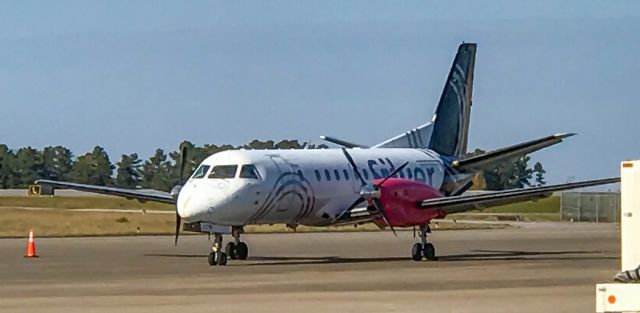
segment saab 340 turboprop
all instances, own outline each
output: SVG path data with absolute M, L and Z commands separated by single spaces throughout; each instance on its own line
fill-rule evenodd
M 225 265 L 228 259 L 247 259 L 248 247 L 240 238 L 244 225 L 275 224 L 325 226 L 374 223 L 382 228 L 388 227 L 395 233 L 394 227 L 419 227 L 420 242 L 414 244 L 411 253 L 413 260 L 434 259 L 436 255 L 434 246 L 427 241 L 430 221 L 453 213 L 547 197 L 557 191 L 619 182 L 618 178 L 604 179 L 530 188 L 470 194 L 464 194 L 472 185 L 472 177 L 479 171 L 561 142 L 572 134 L 557 134 L 470 157 L 466 156 L 476 50 L 476 44 L 464 43 L 459 46 L 434 115 L 430 122 L 369 148 L 328 136 L 322 138 L 344 147 L 340 149 L 261 150 L 231 150 L 214 154 L 205 159 L 185 182 L 181 182 L 170 192 L 155 192 L 45 180 L 38 180 L 37 184 L 133 198 L 140 200 L 176 204 L 176 245 L 180 226 L 184 218 L 183 230 L 213 234 L 215 239 L 208 260 L 210 265 Z M 187 163 L 187 149 L 182 147 L 181 178 Z M 222 234 L 232 234 L 234 240 L 222 248 Z

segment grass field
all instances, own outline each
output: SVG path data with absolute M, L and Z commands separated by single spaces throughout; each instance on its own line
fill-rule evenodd
M 173 234 L 175 225 L 175 217 L 172 213 L 174 209 L 172 205 L 150 202 L 141 202 L 114 197 L 0 197 L 0 237 L 22 237 L 32 229 L 40 236 L 122 235 L 149 234 Z M 496 214 L 478 214 L 468 213 L 452 215 L 448 219 L 466 220 L 465 219 L 498 221 L 503 220 L 557 220 L 559 209 L 559 198 L 553 197 L 537 201 L 490 208 L 478 213 L 498 213 Z M 339 227 L 298 227 L 299 232 L 318 231 L 374 231 L 379 229 L 374 225 L 362 225 L 355 228 L 351 226 Z M 246 226 L 246 232 L 292 232 L 283 225 Z M 455 229 L 496 227 L 472 225 L 461 223 L 441 223 L 437 229 Z M 110 209 L 137 210 L 133 212 L 79 212 L 74 209 Z M 142 214 L 139 210 L 156 210 L 167 211 L 167 214 Z
M 549 214 L 553 213 L 560 214 L 560 197 L 553 196 L 548 198 L 544 198 L 537 201 L 531 201 L 512 204 L 490 208 L 489 207 L 481 212 L 490 213 L 545 213 Z
M 89 208 L 112 209 L 127 209 L 138 210 L 142 209 L 153 210 L 174 210 L 173 205 L 154 202 L 141 202 L 118 197 L 98 196 L 99 197 L 77 196 L 34 196 L 30 197 L 18 196 L 2 196 L 0 199 L 0 207 L 25 207 L 44 208 L 67 209 L 84 209 Z

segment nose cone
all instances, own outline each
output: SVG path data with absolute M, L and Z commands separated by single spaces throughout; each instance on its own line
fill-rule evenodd
M 187 183 L 181 190 L 177 200 L 177 210 L 181 218 L 191 221 L 197 221 L 210 220 L 211 213 L 223 206 L 228 197 L 221 190 L 207 186 L 191 184 Z
M 207 209 L 206 204 L 202 198 L 194 188 L 187 185 L 182 188 L 179 194 L 177 200 L 177 211 L 181 218 L 188 220 L 197 220 L 197 218 L 205 213 Z

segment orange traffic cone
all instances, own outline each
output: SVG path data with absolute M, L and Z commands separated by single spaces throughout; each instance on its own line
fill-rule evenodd
M 34 257 L 38 257 L 36 254 L 36 250 L 34 238 L 33 231 L 30 231 L 27 246 L 25 257 L 30 257 L 28 258 Z

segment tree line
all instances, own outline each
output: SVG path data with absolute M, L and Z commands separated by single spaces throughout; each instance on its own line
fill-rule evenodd
M 532 169 L 529 165 L 531 158 L 527 155 L 516 157 L 508 161 L 498 163 L 481 171 L 480 175 L 479 183 L 475 183 L 475 189 L 497 190 L 501 190 L 545 185 L 546 181 L 544 176 L 546 172 L 540 162 L 536 162 Z M 487 152 L 481 149 L 477 149 L 467 156 L 479 155 Z
M 169 190 L 179 182 L 180 151 L 171 151 L 167 152 L 162 149 L 156 149 L 153 155 L 146 160 L 142 160 L 137 153 L 127 154 L 122 155 L 114 164 L 103 147 L 97 146 L 91 151 L 77 157 L 67 148 L 60 146 L 52 146 L 39 150 L 29 147 L 25 147 L 14 151 L 4 144 L 0 144 L 0 189 L 15 188 L 25 188 L 38 179 L 47 179 L 106 186 L 115 186 L 129 188 L 147 188 L 161 190 Z M 188 141 L 184 141 L 181 145 L 187 147 L 187 164 L 185 171 L 190 173 L 209 155 L 219 152 L 232 149 L 276 149 L 329 148 L 325 145 L 302 144 L 296 140 L 282 140 L 276 143 L 272 140 L 263 141 L 253 140 L 247 144 L 238 146 L 209 144 L 199 147 Z
M 137 153 L 123 155 L 114 164 L 103 147 L 97 146 L 91 151 L 77 157 L 67 148 L 60 146 L 51 146 L 38 150 L 31 147 L 24 147 L 14 151 L 4 144 L 0 144 L 0 189 L 15 188 L 25 188 L 38 179 L 47 179 L 106 186 L 115 186 L 127 188 L 146 188 L 160 190 L 169 190 L 179 182 L 180 151 L 167 152 L 161 149 L 156 149 L 155 154 L 143 161 Z M 498 190 L 545 184 L 544 177 L 545 171 L 538 161 L 531 169 L 528 164 L 530 159 L 527 155 L 508 162 L 503 162 L 496 167 L 482 171 L 482 189 Z M 276 143 L 272 140 L 262 141 L 256 139 L 244 145 L 236 146 L 206 144 L 200 148 L 185 140 L 181 145 L 187 148 L 187 161 L 186 171 L 191 173 L 199 163 L 211 154 L 232 149 L 307 149 L 329 148 L 325 145 L 310 145 L 302 144 L 296 140 L 282 140 Z M 483 153 L 479 148 L 471 154 Z

